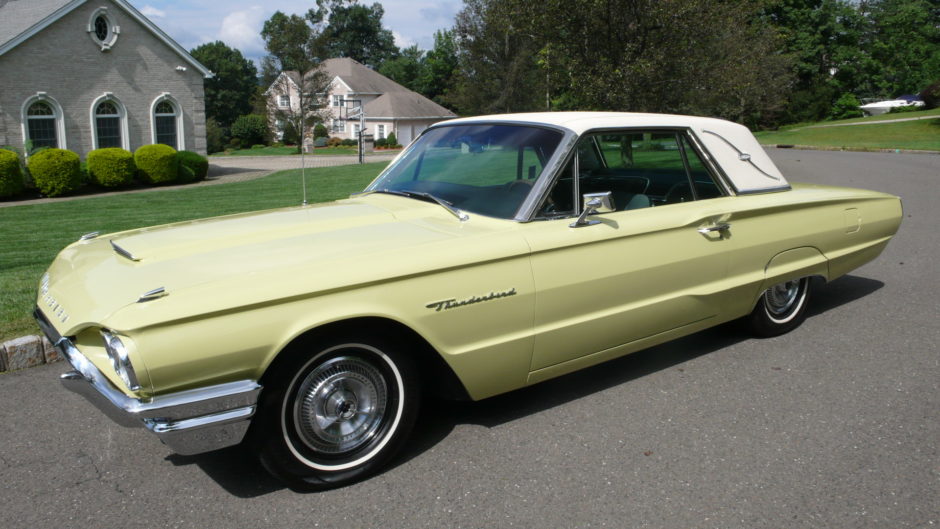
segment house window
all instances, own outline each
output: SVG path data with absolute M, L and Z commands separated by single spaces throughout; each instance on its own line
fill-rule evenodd
M 360 124 L 354 122 L 353 127 L 353 138 L 359 138 L 360 134 L 361 128 Z
M 162 98 L 155 103 L 153 113 L 153 142 L 157 144 L 164 144 L 180 150 L 182 143 L 181 139 L 181 115 L 178 105 L 165 94 Z
M 346 132 L 346 122 L 343 120 L 333 119 L 331 123 L 331 132 L 338 133 L 342 133 Z
M 384 124 L 377 124 L 376 129 L 377 139 L 385 139 L 386 137 L 386 125 Z
M 107 8 L 103 7 L 94 11 L 89 19 L 87 27 L 87 31 L 93 42 L 100 47 L 101 51 L 108 51 L 115 43 L 120 32 L 120 28 L 114 24 Z
M 288 108 L 290 105 L 290 97 L 287 95 L 279 95 L 278 98 L 278 107 L 281 108 Z
M 114 101 L 107 100 L 98 104 L 95 110 L 94 124 L 96 133 L 96 148 L 119 147 L 123 147 L 121 131 L 121 114 L 117 106 Z
M 27 137 L 32 144 L 33 148 L 44 147 L 49 147 L 54 148 L 58 147 L 57 121 L 58 117 L 57 113 L 53 107 L 48 103 L 44 101 L 36 101 L 28 107 L 26 119 Z
M 343 95 L 333 95 L 332 98 L 332 106 L 335 107 L 339 107 L 343 106 Z

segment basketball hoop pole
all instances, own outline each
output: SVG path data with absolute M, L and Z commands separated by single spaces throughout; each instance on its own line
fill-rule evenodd
M 364 116 L 364 111 L 361 99 L 343 99 L 343 109 L 345 112 L 347 120 L 349 117 L 349 109 L 350 107 L 345 104 L 350 103 L 359 105 L 351 107 L 354 109 L 358 108 L 358 115 L 360 128 L 357 139 L 358 151 L 358 164 L 364 164 L 364 148 L 363 135 L 365 131 Z

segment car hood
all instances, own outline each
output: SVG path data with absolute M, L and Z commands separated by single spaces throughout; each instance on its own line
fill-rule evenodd
M 488 245 L 467 245 L 466 239 L 513 231 L 514 222 L 475 216 L 463 223 L 439 205 L 388 195 L 371 195 L 332 203 L 213 218 L 120 232 L 74 243 L 60 253 L 41 288 L 40 303 L 62 335 L 70 335 L 95 324 L 125 330 L 209 315 L 219 312 L 317 294 L 501 257 L 526 250 L 524 242 L 518 237 L 499 237 Z M 149 300 L 140 300 L 144 294 L 162 288 L 163 292 Z

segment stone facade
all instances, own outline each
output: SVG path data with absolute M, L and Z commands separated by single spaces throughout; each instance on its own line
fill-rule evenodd
M 105 0 L 81 5 L 0 56 L 0 146 L 7 145 L 22 149 L 27 134 L 23 121 L 27 106 L 36 100 L 45 100 L 61 112 L 59 147 L 71 150 L 83 157 L 96 146 L 93 108 L 106 98 L 117 102 L 122 111 L 122 147 L 132 151 L 143 145 L 155 143 L 154 108 L 161 99 L 168 99 L 178 112 L 177 149 L 206 153 L 204 94 L 203 81 L 206 70 L 188 55 L 182 55 L 159 36 L 115 2 Z M 102 8 L 118 31 L 110 49 L 103 50 L 90 31 L 94 17 Z

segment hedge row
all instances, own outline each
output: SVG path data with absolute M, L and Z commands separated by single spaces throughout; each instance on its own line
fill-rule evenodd
M 191 151 L 177 151 L 169 146 L 157 144 L 141 146 L 135 153 L 119 148 L 104 148 L 89 152 L 85 161 L 81 162 L 77 153 L 62 149 L 43 149 L 32 154 L 24 165 L 17 152 L 0 148 L 0 198 L 11 197 L 21 193 L 28 187 L 33 187 L 43 195 L 51 197 L 63 195 L 76 191 L 87 183 L 104 188 L 118 188 L 130 186 L 136 181 L 148 185 L 155 185 L 190 182 L 204 179 L 208 171 L 208 159 Z

